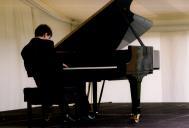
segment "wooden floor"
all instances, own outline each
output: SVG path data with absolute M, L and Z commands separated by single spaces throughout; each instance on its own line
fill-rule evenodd
M 100 106 L 102 107 L 101 108 L 99 114 L 94 122 L 88 123 L 67 124 L 64 127 L 79 128 L 115 128 L 113 127 L 122 128 L 189 128 L 189 103 L 143 103 L 142 106 L 142 119 L 140 123 L 134 125 L 129 123 L 130 105 L 131 104 L 123 103 L 105 103 Z M 24 115 L 20 115 L 23 117 L 19 117 L 16 119 L 11 118 L 8 120 L 4 119 L 1 119 L 0 126 L 0 128 L 27 128 L 26 123 L 26 116 Z M 56 111 L 52 119 L 51 123 L 48 124 L 47 128 L 64 128 L 60 120 L 59 120 Z M 39 122 L 40 124 L 39 116 L 36 115 L 33 124 L 34 128 L 39 128 Z M 37 114 L 37 109 L 35 114 Z M 1 113 L 0 118 L 2 115 Z M 9 115 L 11 115 L 10 112 Z

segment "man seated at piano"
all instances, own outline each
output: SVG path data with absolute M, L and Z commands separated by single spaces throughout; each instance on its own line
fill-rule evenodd
M 35 30 L 35 37 L 31 39 L 29 43 L 22 49 L 21 54 L 24 61 L 24 65 L 28 75 L 28 77 L 33 77 L 38 88 L 42 90 L 44 103 L 43 107 L 49 112 L 52 105 L 48 103 L 49 98 L 51 98 L 50 95 L 55 94 L 61 97 L 62 102 L 63 103 L 59 105 L 63 113 L 64 120 L 71 121 L 76 121 L 70 116 L 69 115 L 69 111 L 68 102 L 66 99 L 66 95 L 65 97 L 66 92 L 64 80 L 64 76 L 63 67 L 67 67 L 67 65 L 58 63 L 55 52 L 54 47 L 54 42 L 50 39 L 52 36 L 52 31 L 51 29 L 48 25 L 44 24 L 40 24 Z M 77 114 L 79 117 L 76 118 L 81 119 L 89 120 L 92 119 L 89 115 L 89 104 L 88 99 L 85 92 L 84 85 L 85 83 L 78 81 L 71 82 L 68 86 L 70 85 L 74 87 L 74 91 L 76 91 L 76 98 L 75 96 L 76 102 Z M 81 86 L 77 84 L 82 84 Z

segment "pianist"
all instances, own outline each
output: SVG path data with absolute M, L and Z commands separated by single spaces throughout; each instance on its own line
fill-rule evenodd
M 74 121 L 74 119 L 69 116 L 69 108 L 67 102 L 67 100 L 65 100 L 65 95 L 63 87 L 64 86 L 63 75 L 63 65 L 57 62 L 56 56 L 54 48 L 54 42 L 50 39 L 52 36 L 52 31 L 51 29 L 48 25 L 44 24 L 40 24 L 35 30 L 35 37 L 31 39 L 31 40 L 23 49 L 21 53 L 22 56 L 24 61 L 24 65 L 26 70 L 29 77 L 33 77 L 38 88 L 42 89 L 44 103 L 43 107 L 48 111 L 50 110 L 51 104 L 48 104 L 48 100 L 50 99 L 49 94 L 55 94 L 61 97 L 62 101 L 62 105 L 59 105 L 63 113 L 63 115 L 65 119 L 70 121 Z M 88 120 L 88 100 L 84 91 L 81 91 L 76 89 L 78 95 L 77 99 L 77 101 L 79 97 L 79 102 L 75 103 L 79 106 L 79 110 L 80 110 L 78 115 L 83 116 L 83 115 L 87 117 Z M 78 86 L 74 85 L 78 88 L 80 87 Z

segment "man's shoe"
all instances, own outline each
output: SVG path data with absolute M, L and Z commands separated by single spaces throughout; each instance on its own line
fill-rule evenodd
M 44 115 L 46 116 L 44 118 L 45 122 L 49 122 L 50 121 L 52 117 L 52 113 L 48 113 Z
M 95 116 L 90 115 L 86 116 L 91 120 L 95 120 Z
M 90 115 L 85 115 L 81 116 L 78 120 L 80 122 L 91 122 L 95 120 L 95 117 L 94 117 Z
M 68 114 L 65 114 L 64 117 L 64 122 L 76 122 L 76 120 Z

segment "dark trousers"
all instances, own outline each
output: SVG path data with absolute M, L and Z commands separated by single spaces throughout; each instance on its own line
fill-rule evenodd
M 70 87 L 69 85 L 65 87 L 65 97 L 68 103 L 70 100 L 73 101 L 75 103 L 76 111 L 76 116 L 80 117 L 81 116 L 85 116 L 89 114 L 90 106 L 88 100 L 88 96 L 86 94 L 85 86 L 85 82 L 79 81 L 76 82 L 76 81 L 73 83 L 74 82 L 70 83 Z
M 60 102 L 61 101 L 59 105 L 63 113 L 69 113 L 69 110 L 68 103 L 72 102 L 76 104 L 76 116 L 83 116 L 88 115 L 90 106 L 89 107 L 88 97 L 86 96 L 85 87 L 85 82 L 79 80 L 63 79 L 64 78 L 62 75 L 58 74 L 54 75 L 50 74 L 51 75 L 49 75 L 45 74 L 34 77 L 34 79 L 38 88 L 40 88 L 42 93 L 44 103 L 44 107 L 48 108 L 52 104 L 48 101 L 50 101 L 57 98 Z

